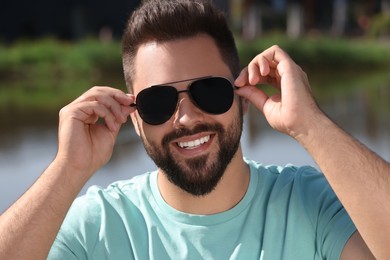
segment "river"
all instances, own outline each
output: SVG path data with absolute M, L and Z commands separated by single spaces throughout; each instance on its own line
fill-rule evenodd
M 319 100 L 320 105 L 327 114 L 344 129 L 387 160 L 390 160 L 390 118 L 389 112 L 390 81 L 381 82 L 373 85 L 369 85 L 342 92 L 333 91 Z M 57 145 L 57 130 L 55 125 L 40 127 L 18 127 L 12 132 L 2 132 L 0 127 L 0 213 L 4 212 L 39 176 L 55 156 Z M 284 165 L 290 163 L 297 165 L 316 165 L 307 152 L 292 139 L 271 129 L 259 112 L 252 108 L 250 113 L 245 118 L 245 122 L 242 143 L 244 154 L 247 158 L 256 160 L 264 164 L 273 164 Z M 128 178 L 156 168 L 144 151 L 142 144 L 136 135 L 130 123 L 122 127 L 111 161 L 96 173 L 86 185 L 80 194 L 85 193 L 87 186 L 96 185 L 104 187 L 114 181 Z

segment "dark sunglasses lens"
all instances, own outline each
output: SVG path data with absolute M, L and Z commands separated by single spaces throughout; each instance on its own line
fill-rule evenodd
M 172 87 L 168 86 L 154 86 L 141 91 L 137 96 L 137 100 L 136 100 L 138 112 L 143 120 L 147 123 L 153 125 L 158 125 L 163 123 L 169 120 L 175 111 L 177 102 L 178 96 L 176 89 Z
M 220 114 L 224 113 L 228 111 L 232 105 L 234 97 L 234 92 L 233 87 L 230 81 L 224 78 L 215 77 L 198 80 L 194 82 L 190 87 L 190 91 L 192 98 L 199 108 L 210 114 Z

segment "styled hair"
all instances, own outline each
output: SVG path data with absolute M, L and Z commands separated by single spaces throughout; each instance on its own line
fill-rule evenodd
M 229 68 L 234 78 L 237 77 L 240 71 L 238 54 L 233 35 L 228 26 L 224 13 L 215 7 L 210 0 L 144 0 L 139 8 L 132 13 L 125 29 L 122 41 L 122 59 L 126 84 L 129 91 L 133 92 L 133 81 L 136 70 L 134 62 L 138 50 L 141 45 L 153 41 L 159 43 L 188 38 L 201 34 L 207 34 L 214 40 L 222 58 Z

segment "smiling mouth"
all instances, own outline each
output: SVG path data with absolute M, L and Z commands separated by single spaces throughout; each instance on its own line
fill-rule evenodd
M 194 149 L 206 143 L 210 140 L 210 135 L 208 135 L 206 136 L 193 141 L 185 142 L 178 142 L 177 144 L 180 148 L 185 149 Z

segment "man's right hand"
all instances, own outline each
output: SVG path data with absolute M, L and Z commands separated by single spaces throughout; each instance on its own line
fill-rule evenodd
M 135 109 L 129 106 L 134 100 L 133 95 L 127 95 L 120 90 L 108 87 L 93 87 L 60 111 L 59 136 L 58 153 L 53 163 L 60 166 L 69 168 L 78 173 L 82 173 L 83 176 L 78 176 L 85 180 L 90 178 L 93 173 L 109 161 L 111 157 L 116 138 L 122 124 L 126 122 L 129 115 Z M 104 122 L 97 121 L 101 118 Z
M 120 90 L 107 87 L 94 87 L 62 109 L 60 113 L 58 154 L 54 160 L 28 191 L 5 212 L 0 217 L 0 255 L 2 259 L 46 259 L 47 255 L 70 206 L 75 198 L 92 174 L 110 159 L 120 127 L 127 119 L 129 115 L 135 109 L 129 106 L 134 100 L 134 95 L 127 95 Z M 104 122 L 98 123 L 98 118 L 102 118 Z

